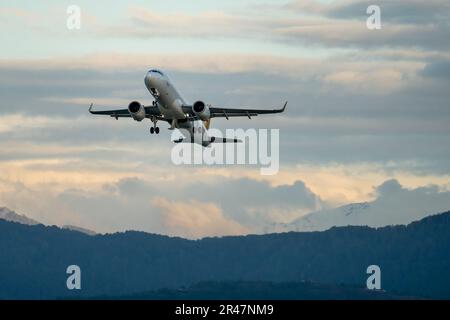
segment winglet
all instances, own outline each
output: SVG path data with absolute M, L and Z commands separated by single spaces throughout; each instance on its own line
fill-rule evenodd
M 284 112 L 288 103 L 288 101 L 286 101 L 283 107 L 280 112 Z
M 92 113 L 92 111 L 93 103 L 91 103 L 89 108 L 89 112 Z

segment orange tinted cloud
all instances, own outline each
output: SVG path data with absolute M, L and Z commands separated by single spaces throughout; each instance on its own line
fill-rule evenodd
M 193 200 L 186 202 L 170 201 L 162 197 L 157 197 L 152 200 L 152 205 L 161 210 L 162 219 L 162 223 L 168 234 L 191 238 L 198 238 L 206 236 L 231 235 L 236 235 L 249 233 L 249 229 L 230 219 L 225 217 L 221 209 L 216 205 L 212 203 L 205 203 Z

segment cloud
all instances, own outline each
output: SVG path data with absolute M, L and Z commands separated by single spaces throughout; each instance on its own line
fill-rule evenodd
M 157 190 L 150 181 L 137 178 L 121 180 L 116 184 L 121 195 L 129 197 L 145 197 L 152 196 L 163 197 L 169 201 L 182 202 L 196 201 L 200 203 L 213 203 L 220 209 L 225 217 L 237 222 L 254 232 L 258 232 L 265 223 L 275 220 L 282 221 L 290 220 L 293 216 L 297 216 L 327 205 L 301 181 L 296 181 L 292 184 L 287 185 L 271 186 L 269 182 L 264 180 L 258 181 L 247 178 L 218 178 L 213 176 L 210 180 L 203 177 L 198 180 L 182 185 L 170 182 L 159 182 Z M 178 180 L 183 181 L 182 176 Z M 242 194 L 242 190 L 248 191 Z
M 54 191 L 51 185 L 46 185 L 42 179 L 39 187 L 28 185 L 19 181 L 14 182 L 8 181 L 10 177 L 10 173 L 5 176 L 0 177 L 0 203 L 4 204 L 10 208 L 14 208 L 18 212 L 45 224 L 62 226 L 68 224 L 87 226 L 93 226 L 92 221 L 84 220 L 68 204 L 58 200 L 58 192 Z
M 388 45 L 393 47 L 435 46 L 446 45 L 439 43 L 439 29 L 434 25 L 422 26 L 408 24 L 394 25 L 384 25 L 381 30 L 375 31 L 368 30 L 366 26 L 366 22 L 363 18 L 358 21 L 351 20 L 329 19 L 307 19 L 298 22 L 291 25 L 278 28 L 275 32 L 287 40 L 293 40 L 297 41 L 301 44 L 313 43 L 327 46 L 342 47 L 354 46 L 358 47 L 367 48 L 378 46 L 384 47 Z
M 314 212 L 295 220 L 288 224 L 279 224 L 275 225 L 275 230 L 286 231 L 294 230 L 297 231 L 313 231 L 326 230 L 334 226 L 346 226 L 351 225 L 377 227 L 382 227 L 392 225 L 405 225 L 423 218 L 430 215 L 444 212 L 449 210 L 450 206 L 450 189 L 444 189 L 435 185 L 428 185 L 415 188 L 407 188 L 403 186 L 395 179 L 390 179 L 385 181 L 380 185 L 374 188 L 375 194 L 375 199 L 369 202 L 352 204 L 341 207 Z
M 193 37 L 246 37 L 257 36 L 261 29 L 265 27 L 260 18 L 255 18 L 247 16 L 241 16 L 234 14 L 230 14 L 220 11 L 205 11 L 193 14 L 181 12 L 167 13 L 150 10 L 142 7 L 132 6 L 128 9 L 129 18 L 133 23 L 132 27 L 124 28 L 114 28 L 103 30 L 107 34 L 114 33 L 114 36 L 134 36 L 150 38 L 157 37 L 176 37 L 178 38 L 186 36 Z
M 435 79 L 439 79 L 450 80 L 450 60 L 448 59 L 442 60 L 444 59 L 437 59 L 439 60 L 432 61 L 426 65 L 422 71 L 420 71 L 420 74 L 426 77 L 434 78 Z
M 47 95 L 40 97 L 43 101 L 76 104 L 87 104 L 93 100 L 85 96 L 62 96 L 48 95 L 49 87 L 58 86 L 60 95 L 64 94 L 65 87 L 77 88 L 79 92 L 95 94 L 98 102 L 102 104 L 126 104 L 127 100 L 123 96 L 112 98 L 105 98 L 108 89 L 119 93 L 119 82 L 113 80 L 112 75 L 116 74 L 129 81 L 128 85 L 123 83 L 128 91 L 132 90 L 131 82 L 136 84 L 134 90 L 142 97 L 146 93 L 140 80 L 149 66 L 155 66 L 165 70 L 169 70 L 169 74 L 176 72 L 192 75 L 235 75 L 244 80 L 265 76 L 266 81 L 284 79 L 297 84 L 317 83 L 319 89 L 331 79 L 342 79 L 342 75 L 356 74 L 355 81 L 333 81 L 337 84 L 350 89 L 364 89 L 367 93 L 368 87 L 384 92 L 393 92 L 409 86 L 405 79 L 413 80 L 417 72 L 424 68 L 425 63 L 420 61 L 392 61 L 385 59 L 370 60 L 366 55 L 363 59 L 355 59 L 355 55 L 345 56 L 338 56 L 333 59 L 304 57 L 285 57 L 261 54 L 227 54 L 219 53 L 214 55 L 206 54 L 127 54 L 106 53 L 69 58 L 30 60 L 10 60 L 0 61 L 0 66 L 5 72 L 0 82 L 11 87 L 15 85 L 30 86 L 32 91 L 40 87 Z M 22 74 L 28 76 L 24 81 Z M 141 88 L 141 91 L 136 91 L 136 87 Z M 361 87 L 361 83 L 365 83 L 365 87 Z M 99 88 L 96 92 L 91 88 Z M 66 74 L 72 74 L 69 79 Z M 280 86 L 275 84 L 275 89 Z
M 306 14 L 312 14 L 334 18 L 343 19 L 359 19 L 366 14 L 366 10 L 369 5 L 375 4 L 381 7 L 383 19 L 391 22 L 414 23 L 422 23 L 427 24 L 444 19 L 446 15 L 450 14 L 450 6 L 448 2 L 444 0 L 430 0 L 425 2 L 418 0 L 398 0 L 394 1 L 388 0 L 379 0 L 375 3 L 371 3 L 365 0 L 349 0 L 333 1 L 328 3 L 320 2 L 316 0 L 296 0 L 285 5 L 286 8 Z
M 0 119 L 0 133 L 5 134 L 3 133 L 8 133 L 17 130 L 22 130 L 25 128 L 33 129 L 45 126 L 50 125 L 51 121 L 46 117 L 35 117 L 32 119 L 27 118 L 23 115 L 17 114 L 12 115 L 4 116 Z M 55 122 L 52 123 L 56 124 Z
M 18 8 L 13 8 L 1 7 L 0 10 L 0 16 L 4 18 L 3 19 L 12 17 L 17 18 L 23 23 L 31 23 L 29 22 L 37 23 L 43 19 L 44 17 L 43 15 L 35 11 L 22 9 Z
M 376 193 L 378 197 L 385 197 L 396 193 L 397 192 L 401 191 L 403 188 L 399 182 L 395 179 L 391 179 L 382 183 L 380 186 L 376 187 Z
M 314 194 L 304 183 L 297 181 L 290 185 L 270 186 L 267 182 L 248 179 L 219 178 L 213 179 L 216 183 L 193 182 L 185 183 L 184 177 L 178 177 L 177 183 L 166 181 L 150 181 L 135 177 L 126 177 L 111 183 L 81 184 L 75 182 L 74 187 L 59 188 L 50 181 L 41 181 L 37 184 L 28 186 L 23 183 L 11 183 L 5 178 L 0 179 L 0 199 L 1 203 L 44 223 L 61 225 L 69 223 L 103 232 L 123 231 L 131 229 L 190 238 L 256 233 L 263 233 L 269 225 L 289 222 L 319 209 L 330 209 L 321 212 L 332 212 L 331 207 Z M 404 224 L 430 214 L 447 210 L 450 206 L 450 185 L 417 185 L 431 179 L 425 178 L 413 184 L 417 187 L 406 188 L 395 179 L 386 180 L 373 189 L 371 203 L 367 219 L 361 221 L 372 226 L 380 226 L 388 224 Z M 345 179 L 333 181 L 334 175 L 329 177 L 323 176 L 324 183 L 349 184 Z M 366 180 L 368 187 L 373 178 L 367 176 Z M 360 183 L 353 181 L 355 187 L 360 187 Z M 344 186 L 336 190 L 343 191 Z
M 383 20 L 390 22 L 418 24 L 427 24 L 441 22 L 450 14 L 450 6 L 448 2 L 444 0 L 431 0 L 426 2 L 418 0 L 399 0 L 395 1 L 385 0 L 379 0 L 376 4 L 381 7 Z M 353 19 L 358 18 L 364 15 L 369 4 L 366 0 L 362 0 L 339 1 L 331 5 L 324 5 L 322 12 L 328 16 L 343 19 Z
M 195 200 L 184 202 L 174 201 L 170 201 L 162 197 L 157 197 L 152 200 L 153 206 L 161 210 L 162 219 L 162 223 L 168 235 L 175 235 L 190 238 L 199 238 L 207 236 L 234 235 L 240 235 L 250 233 L 249 229 L 230 219 L 224 216 L 221 209 L 212 203 L 203 203 Z
M 124 24 L 99 27 L 96 33 L 101 37 L 128 38 L 132 37 L 152 39 L 159 38 L 189 38 L 206 40 L 229 39 L 246 39 L 257 42 L 262 41 L 292 45 L 317 45 L 325 47 L 346 47 L 369 48 L 390 46 L 414 48 L 419 47 L 429 50 L 435 48 L 448 48 L 448 43 L 444 40 L 449 30 L 448 19 L 450 15 L 449 4 L 441 0 L 425 2 L 415 1 L 381 1 L 383 29 L 375 32 L 367 29 L 366 24 L 368 2 L 359 1 L 344 1 L 325 4 L 314 1 L 298 1 L 271 7 L 272 14 L 268 16 L 253 15 L 255 7 L 250 7 L 240 13 L 221 11 L 203 11 L 196 13 L 172 12 L 160 12 L 137 6 L 130 7 L 128 11 L 128 21 Z
M 71 33 L 69 42 L 62 7 L 43 8 L 38 14 L 47 13 L 45 23 L 26 37 L 20 31 L 35 23 L 33 12 L 17 9 L 0 11 L 1 16 L 9 15 L 8 30 L 18 30 L 23 40 L 40 42 L 22 53 L 17 45 L 8 47 L 0 61 L 0 171 L 0 200 L 19 211 L 51 223 L 70 223 L 101 231 L 123 230 L 130 228 L 162 233 L 167 232 L 167 220 L 180 233 L 193 234 L 184 217 L 179 221 L 167 205 L 181 207 L 194 201 L 200 208 L 212 210 L 220 221 L 234 222 L 247 230 L 257 233 L 266 222 L 287 221 L 313 210 L 363 200 L 374 200 L 377 194 L 390 186 L 395 194 L 430 184 L 448 186 L 450 167 L 448 64 L 448 43 L 449 20 L 448 3 L 443 1 L 389 1 L 381 0 L 383 29 L 373 32 L 366 29 L 366 2 L 360 1 L 298 1 L 267 6 L 265 11 L 258 11 L 265 5 L 220 8 L 213 4 L 206 12 L 202 6 L 197 12 L 157 11 L 137 6 L 107 17 L 99 11 L 97 17 L 89 19 L 94 7 L 83 5 L 85 22 L 80 33 Z M 148 135 L 150 123 L 89 116 L 86 108 L 91 101 L 99 108 L 125 108 L 129 101 L 137 100 L 150 105 L 151 99 L 143 83 L 144 74 L 151 66 L 164 69 L 189 102 L 201 99 L 216 106 L 270 108 L 290 100 L 286 114 L 254 119 L 213 120 L 213 126 L 220 128 L 281 128 L 279 175 L 263 179 L 253 167 L 176 167 L 171 164 L 169 133 L 161 123 L 161 136 Z M 402 182 L 401 190 L 388 183 L 375 192 L 371 187 L 392 178 Z M 206 230 L 216 232 L 199 210 L 192 217 L 204 222 Z M 14 31 L 6 39 L 15 44 Z M 60 23 L 61 31 L 53 28 Z
M 109 232 L 133 229 L 165 234 L 193 237 L 253 233 L 261 233 L 265 224 L 277 221 L 288 221 L 295 217 L 325 205 L 323 201 L 313 193 L 302 182 L 297 181 L 292 185 L 271 186 L 267 181 L 256 181 L 248 179 L 228 179 L 203 176 L 200 170 L 196 181 L 182 175 L 155 180 L 147 180 L 152 175 L 146 173 L 139 178 L 126 173 L 122 179 L 117 172 L 108 176 L 108 171 L 87 173 L 64 172 L 59 175 L 47 170 L 45 176 L 32 172 L 43 170 L 36 167 L 22 182 L 18 182 L 15 176 L 4 176 L 0 181 L 0 202 L 5 205 L 48 224 L 75 224 L 102 232 Z M 15 169 L 15 174 L 21 176 L 27 172 Z M 39 205 L 33 205 L 34 201 L 39 201 Z
M 374 189 L 378 198 L 371 204 L 372 216 L 369 225 L 374 226 L 380 226 L 388 224 L 406 224 L 424 217 L 431 214 L 440 213 L 450 209 L 450 193 L 448 189 L 443 189 L 436 185 L 428 185 L 420 187 L 408 189 L 403 186 L 394 178 L 383 183 Z
M 362 0 L 334 1 L 330 3 L 322 3 L 310 0 L 306 1 L 289 2 L 284 8 L 306 15 L 305 23 L 294 23 L 277 31 L 294 39 L 330 46 L 354 46 L 362 48 L 379 47 L 404 47 L 415 48 L 419 47 L 429 50 L 436 48 L 448 48 L 449 42 L 444 40 L 449 31 L 450 6 L 447 1 L 443 0 L 422 1 L 418 0 L 401 0 L 397 1 L 383 0 L 372 3 Z M 380 6 L 381 10 L 382 29 L 377 31 L 368 31 L 365 24 L 367 18 L 366 9 L 371 3 Z
M 274 220 L 283 221 L 290 220 L 294 216 L 298 216 L 315 209 L 326 206 L 326 203 L 315 194 L 301 181 L 296 181 L 292 184 L 286 185 L 272 186 L 266 181 L 256 181 L 252 179 L 244 178 L 238 179 L 226 179 L 219 183 L 198 183 L 183 191 L 187 198 L 208 199 L 219 204 L 229 216 L 247 226 L 253 227 L 255 231 L 260 229 L 263 225 Z M 246 190 L 245 194 L 241 190 Z
M 353 90 L 357 89 L 371 92 L 390 92 L 404 87 L 403 74 L 401 71 L 390 69 L 377 69 L 370 73 L 369 72 L 351 71 L 340 71 L 328 74 L 324 78 L 324 82 L 338 85 L 343 88 L 349 90 Z
M 397 59 L 381 58 L 373 60 L 367 53 L 339 54 L 332 58 L 284 58 L 279 56 L 242 54 L 209 56 L 204 54 L 172 55 L 173 63 L 167 62 L 168 72 L 176 86 L 189 101 L 200 99 L 218 106 L 237 107 L 272 108 L 281 104 L 283 100 L 289 100 L 288 112 L 272 117 L 262 116 L 250 122 L 246 119 L 214 120 L 212 126 L 220 128 L 281 128 L 281 166 L 310 162 L 325 165 L 336 163 L 420 163 L 431 174 L 448 172 L 449 140 L 447 136 L 450 115 L 447 102 L 450 97 L 445 85 L 447 81 L 425 76 L 422 71 L 439 56 L 414 54 L 406 60 L 398 60 L 404 51 L 395 51 Z M 166 61 L 164 55 L 118 55 L 106 53 L 69 58 L 3 61 L 0 76 L 2 99 L 0 106 L 0 142 L 5 149 L 0 157 L 5 160 L 39 158 L 70 158 L 75 161 L 59 165 L 58 170 L 65 165 L 75 168 L 90 168 L 99 162 L 106 163 L 121 159 L 123 167 L 135 168 L 151 160 L 163 165 L 169 161 L 170 152 L 169 131 L 164 129 L 159 137 L 148 136 L 149 121 L 139 123 L 128 119 L 115 120 L 111 118 L 90 116 L 87 111 L 88 103 L 92 101 L 96 108 L 126 108 L 127 101 L 138 100 L 148 105 L 152 100 L 142 82 L 148 58 L 157 64 Z M 29 145 L 40 145 L 42 150 Z M 134 62 L 135 68 L 127 70 Z M 56 152 L 59 144 L 61 153 Z M 91 70 L 82 69 L 87 65 Z
M 189 53 L 179 54 L 175 53 L 167 54 L 138 54 L 134 53 L 122 54 L 111 52 L 110 53 L 92 54 L 81 56 L 31 60 L 17 59 L 0 60 L 0 66 L 7 72 L 14 69 L 14 79 L 27 83 L 35 78 L 21 79 L 16 71 L 41 71 L 41 80 L 58 80 L 60 85 L 76 82 L 78 77 L 83 74 L 92 75 L 93 71 L 110 77 L 112 73 L 130 72 L 130 70 L 141 72 L 141 79 L 143 79 L 145 72 L 150 66 L 176 71 L 202 73 L 206 74 L 227 73 L 236 73 L 262 70 L 268 73 L 278 74 L 289 71 L 289 65 L 312 71 L 314 66 L 320 66 L 320 59 L 292 58 L 261 54 L 229 54 L 219 53 L 215 54 Z M 45 70 L 54 70 L 50 77 L 46 76 Z M 87 86 L 93 82 L 87 82 L 80 85 Z M 74 77 L 67 78 L 67 71 Z M 103 83 L 104 87 L 113 83 Z M 1 81 L 6 83 L 6 78 Z M 37 84 L 34 80 L 32 84 Z M 51 83 L 56 84 L 56 81 Z
M 51 102 L 65 104 L 71 104 L 87 106 L 93 103 L 93 98 L 85 97 L 75 97 L 71 98 L 57 97 L 48 96 L 41 99 L 46 102 Z M 131 100 L 122 98 L 123 99 L 117 98 L 95 98 L 95 103 L 101 105 L 118 106 L 127 107 Z
M 449 30 L 448 20 L 450 16 L 449 4 L 444 0 L 422 1 L 395 1 L 383 0 L 378 2 L 382 9 L 383 28 L 375 32 L 366 29 L 366 11 L 368 1 L 336 1 L 326 4 L 316 1 L 293 1 L 287 4 L 271 5 L 267 14 L 261 11 L 264 5 L 231 7 L 231 9 L 216 8 L 191 12 L 155 10 L 155 8 L 146 6 L 131 6 L 117 17 L 91 17 L 90 12 L 96 10 L 84 4 L 83 16 L 84 26 L 75 38 L 76 48 L 87 46 L 91 51 L 98 52 L 96 44 L 101 43 L 102 47 L 114 48 L 113 51 L 148 52 L 147 45 L 141 48 L 139 44 L 144 39 L 158 47 L 158 52 L 169 53 L 163 47 L 166 41 L 191 39 L 188 44 L 183 43 L 181 48 L 173 49 L 172 45 L 170 51 L 200 52 L 207 48 L 223 48 L 223 40 L 229 41 L 231 46 L 237 46 L 242 42 L 252 42 L 258 50 L 269 43 L 273 46 L 272 52 L 287 51 L 306 51 L 319 48 L 350 48 L 354 49 L 405 48 L 412 50 L 419 48 L 425 51 L 448 49 L 447 35 Z M 59 33 L 52 26 L 64 23 L 64 15 L 55 14 L 44 22 L 49 25 L 41 30 L 40 35 L 50 41 L 56 38 L 63 43 L 68 38 L 67 30 L 63 27 Z M 17 18 L 30 13 L 22 9 L 10 9 Z M 63 8 L 53 9 L 47 8 L 48 12 L 64 12 Z M 239 50 L 226 49 L 231 52 Z

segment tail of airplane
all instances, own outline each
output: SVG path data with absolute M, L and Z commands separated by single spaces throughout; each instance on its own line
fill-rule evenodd
M 234 138 L 227 138 L 219 137 L 209 136 L 209 144 L 212 143 L 238 143 L 242 142 L 241 140 Z M 207 120 L 202 122 L 207 130 L 209 130 L 211 122 L 211 119 L 209 119 Z
M 209 119 L 204 121 L 200 120 L 196 120 L 192 121 L 193 125 L 192 130 L 185 131 L 184 135 L 176 140 L 172 140 L 172 142 L 177 143 L 194 143 L 199 144 L 206 147 L 213 143 L 240 143 L 243 141 L 237 138 L 233 138 L 215 137 L 208 134 L 211 122 L 211 119 Z

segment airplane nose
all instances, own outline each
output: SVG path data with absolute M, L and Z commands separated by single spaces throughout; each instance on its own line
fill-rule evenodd
M 144 81 L 147 86 L 149 86 L 153 83 L 152 82 L 153 77 L 151 72 L 147 72 L 146 76 L 145 77 Z

